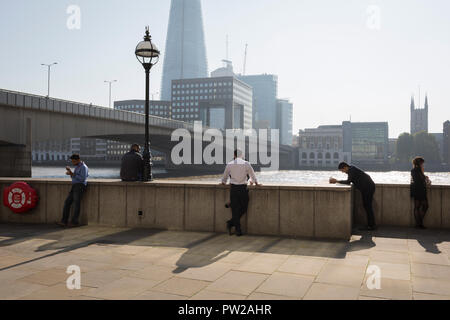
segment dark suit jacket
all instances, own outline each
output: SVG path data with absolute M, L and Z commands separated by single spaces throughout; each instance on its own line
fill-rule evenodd
M 144 163 L 143 158 L 141 154 L 134 151 L 131 151 L 123 156 L 122 160 L 120 176 L 123 181 L 138 181 L 142 180 L 143 175 Z
M 344 181 L 339 181 L 339 183 L 344 184 L 348 184 L 349 186 L 352 182 L 355 187 L 355 188 L 359 190 L 363 193 L 367 191 L 368 192 L 372 192 L 375 188 L 375 184 L 371 178 L 370 176 L 360 169 L 355 166 L 351 166 L 349 169 L 348 175 L 348 179 Z

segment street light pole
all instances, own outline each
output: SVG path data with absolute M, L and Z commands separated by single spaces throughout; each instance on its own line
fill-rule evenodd
M 50 94 L 50 78 L 51 68 L 52 66 L 57 64 L 57 62 L 55 62 L 51 64 L 41 64 L 42 66 L 46 66 L 48 69 L 48 93 L 47 98 L 49 98 Z
M 117 80 L 112 80 L 110 81 L 104 81 L 104 82 L 109 84 L 109 106 L 111 109 L 111 101 L 112 103 L 111 99 L 112 87 L 112 83 L 117 82 Z
M 152 158 L 150 150 L 149 131 L 149 101 L 150 75 L 150 71 L 151 67 L 144 66 L 146 75 L 146 87 L 145 110 L 145 141 L 143 159 L 144 157 L 144 181 L 153 181 L 152 168 Z
M 150 149 L 149 132 L 149 128 L 150 84 L 150 71 L 153 66 L 159 61 L 160 52 L 157 48 L 152 42 L 148 27 L 146 27 L 144 41 L 141 41 L 137 46 L 135 51 L 136 57 L 143 66 L 145 71 L 146 77 L 146 89 L 145 112 L 145 141 L 143 157 L 144 162 L 143 182 L 153 181 L 152 170 L 152 165 Z

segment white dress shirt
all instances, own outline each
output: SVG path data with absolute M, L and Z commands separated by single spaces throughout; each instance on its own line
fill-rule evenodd
M 248 180 L 247 176 L 249 176 L 252 182 L 257 183 L 256 175 L 250 163 L 240 158 L 237 158 L 229 163 L 226 168 L 223 177 L 222 181 L 225 185 L 230 177 L 231 185 L 248 185 Z

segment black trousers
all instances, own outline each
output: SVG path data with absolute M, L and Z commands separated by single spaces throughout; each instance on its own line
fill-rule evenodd
M 69 220 L 71 206 L 74 205 L 74 211 L 72 219 L 72 224 L 77 224 L 79 223 L 78 219 L 80 214 L 81 202 L 82 196 L 86 188 L 85 184 L 73 184 L 70 192 L 64 203 L 62 223 L 67 224 Z
M 375 217 L 373 209 L 373 199 L 375 191 L 375 185 L 368 187 L 364 190 L 360 190 L 362 196 L 363 206 L 366 212 L 368 225 L 370 227 L 374 227 L 376 226 Z
M 240 223 L 241 217 L 247 213 L 249 200 L 249 193 L 247 185 L 231 185 L 230 197 L 231 203 L 232 215 L 232 219 L 228 223 L 231 227 L 235 227 L 237 232 L 241 232 L 241 225 Z

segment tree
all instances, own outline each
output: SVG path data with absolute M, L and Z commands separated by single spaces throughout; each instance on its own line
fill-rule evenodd
M 413 148 L 415 156 L 422 156 L 427 162 L 432 163 L 441 163 L 441 160 L 439 146 L 434 136 L 423 131 L 417 133 L 413 135 L 414 144 L 414 148 Z
M 409 162 L 413 155 L 414 151 L 414 141 L 413 136 L 412 136 L 408 133 L 404 133 L 399 136 L 397 143 L 397 158 L 399 162 L 404 163 Z

